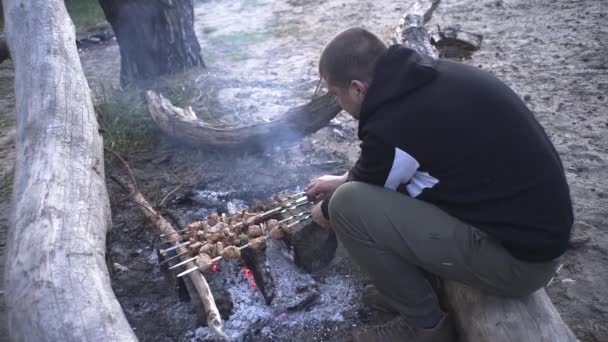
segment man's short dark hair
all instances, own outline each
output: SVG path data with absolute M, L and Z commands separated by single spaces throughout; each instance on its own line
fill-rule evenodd
M 372 33 L 362 28 L 350 28 L 340 33 L 331 40 L 325 47 L 321 55 L 319 63 L 319 70 L 320 74 L 325 80 L 333 85 L 340 87 L 346 87 L 353 80 L 357 80 L 368 83 L 371 83 L 375 66 L 378 59 L 387 49 L 387 47 L 382 40 Z

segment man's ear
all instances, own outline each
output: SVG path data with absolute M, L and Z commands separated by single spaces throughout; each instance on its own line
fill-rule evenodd
M 366 96 L 367 90 L 367 85 L 364 83 L 358 80 L 352 80 L 350 84 L 350 88 L 354 91 L 356 96 L 362 98 Z

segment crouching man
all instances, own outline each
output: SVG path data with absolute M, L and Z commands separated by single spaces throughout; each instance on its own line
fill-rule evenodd
M 334 230 L 354 261 L 370 276 L 374 284 L 364 288 L 363 301 L 376 308 L 400 314 L 391 324 L 356 334 L 355 341 L 453 341 L 455 337 L 449 315 L 440 308 L 437 297 L 429 280 L 433 275 L 457 281 L 502 296 L 525 296 L 547 284 L 568 244 L 573 218 L 569 190 L 559 156 L 542 128 L 528 108 L 510 88 L 486 72 L 464 64 L 428 58 L 402 46 L 387 46 L 373 34 L 363 29 L 355 28 L 340 33 L 323 50 L 319 66 L 321 76 L 341 107 L 359 121 L 360 157 L 350 171 L 342 176 L 325 176 L 312 180 L 307 189 L 308 195 L 320 201 L 312 212 L 315 221 Z

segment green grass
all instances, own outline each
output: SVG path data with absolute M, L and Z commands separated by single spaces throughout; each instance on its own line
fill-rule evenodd
M 105 15 L 97 0 L 65 0 L 66 8 L 75 26 L 77 32 L 85 31 L 89 28 L 101 22 L 105 21 Z M 4 17 L 0 15 L 0 31 L 4 31 Z
M 273 37 L 273 32 L 268 31 L 260 32 L 246 32 L 240 31 L 235 33 L 213 35 L 207 38 L 208 42 L 212 45 L 217 46 L 222 46 L 236 48 L 248 45 L 251 45 L 262 42 L 269 39 Z
M 87 29 L 101 22 L 105 21 L 104 13 L 97 0 L 65 0 L 65 4 L 69 14 L 73 21 L 77 32 L 85 31 Z
M 161 141 L 164 134 L 157 127 L 150 116 L 145 98 L 141 89 L 155 89 L 171 101 L 174 106 L 185 107 L 191 105 L 195 94 L 194 83 L 187 80 L 176 78 L 169 79 L 167 78 L 139 88 L 134 86 L 124 89 L 116 87 L 102 87 L 96 97 L 95 108 L 104 136 L 104 146 L 124 156 L 134 155 L 156 148 Z
M 150 116 L 144 100 L 138 90 L 132 89 L 103 88 L 102 92 L 98 96 L 95 107 L 99 122 L 103 129 L 104 141 L 104 146 L 122 155 L 132 155 L 143 151 L 155 145 L 154 135 L 158 134 L 155 125 Z

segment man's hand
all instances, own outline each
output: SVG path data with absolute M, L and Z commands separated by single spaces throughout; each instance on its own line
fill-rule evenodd
M 325 228 L 329 228 L 330 227 L 330 223 L 324 216 L 321 207 L 322 202 L 318 202 L 312 210 L 312 218 L 314 222 L 321 226 Z
M 335 191 L 338 187 L 346 182 L 347 177 L 348 173 L 341 176 L 325 175 L 318 178 L 313 179 L 308 185 L 306 189 L 306 193 L 311 200 L 316 201 L 326 198 L 330 194 Z

